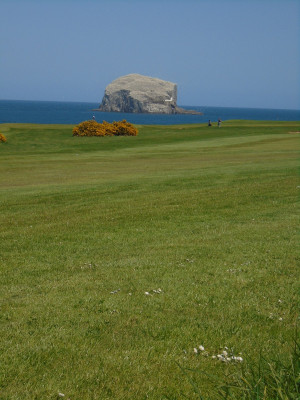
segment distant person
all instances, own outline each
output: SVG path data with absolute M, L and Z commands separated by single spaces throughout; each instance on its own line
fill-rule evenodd
M 95 120 L 95 115 L 93 115 L 92 119 Z
M 210 121 L 209 119 L 208 124 L 209 127 L 212 126 L 211 119 Z
M 219 129 L 221 126 L 221 122 L 222 122 L 220 118 L 218 120 L 218 125 Z

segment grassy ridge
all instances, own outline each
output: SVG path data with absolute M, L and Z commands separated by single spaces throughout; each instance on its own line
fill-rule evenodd
M 287 362 L 295 333 L 297 298 L 296 250 L 298 140 L 299 122 L 281 122 L 227 121 L 221 129 L 199 125 L 165 126 L 139 126 L 139 137 L 72 138 L 72 126 L 3 124 L 0 128 L 9 142 L 0 146 L 1 179 L 0 184 L 1 217 L 0 286 L 1 309 L 0 318 L 0 399 L 55 399 L 61 392 L 71 399 L 164 399 L 200 398 L 196 391 L 215 399 L 215 385 L 207 375 L 198 375 L 201 370 L 221 381 L 241 366 L 214 361 L 211 357 L 226 346 L 243 355 L 245 365 L 252 360 L 257 360 L 260 352 L 269 358 L 279 357 Z M 192 348 L 201 344 L 209 351 L 209 356 L 195 355 Z

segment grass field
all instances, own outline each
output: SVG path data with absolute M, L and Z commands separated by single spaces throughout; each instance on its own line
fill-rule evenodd
M 299 122 L 226 121 L 220 129 L 203 125 L 161 126 L 139 126 L 139 137 L 72 138 L 72 125 L 1 124 L 0 130 L 7 138 L 7 143 L 0 144 L 0 400 L 38 400 L 63 398 L 72 400 L 209 399 L 230 398 L 243 399 L 298 399 L 294 368 L 298 297 L 297 255 L 298 193 Z M 223 362 L 213 358 L 223 351 L 242 358 L 242 362 Z M 266 383 L 272 374 L 282 388 L 275 393 Z M 247 381 L 242 389 L 229 389 L 237 383 L 240 375 Z M 264 363 L 270 374 L 263 379 L 260 367 Z M 286 370 L 294 383 L 285 389 Z M 206 351 L 193 352 L 201 344 Z

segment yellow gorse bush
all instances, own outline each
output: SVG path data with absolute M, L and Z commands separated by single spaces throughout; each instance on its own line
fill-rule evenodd
M 121 121 L 112 123 L 114 131 L 114 135 L 119 136 L 134 136 L 138 135 L 138 130 L 130 123 L 125 120 L 123 120 Z
M 90 121 L 85 121 L 77 125 L 73 129 L 73 136 L 134 136 L 138 135 L 138 130 L 130 123 L 125 120 L 116 122 L 110 123 L 103 121 L 103 123 L 99 123 L 93 120 L 88 120 Z
M 0 132 L 0 142 L 6 142 L 7 141 L 6 137 L 2 134 Z

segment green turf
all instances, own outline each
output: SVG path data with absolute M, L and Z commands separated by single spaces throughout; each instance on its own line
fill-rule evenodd
M 297 176 L 300 122 L 226 121 L 220 129 L 203 125 L 159 126 L 139 126 L 138 137 L 72 138 L 72 125 L 1 124 L 0 131 L 7 137 L 7 143 L 0 144 L 0 400 L 38 400 L 63 398 L 72 400 L 109 399 L 201 399 L 199 390 L 204 398 L 216 399 L 216 385 L 236 370 L 256 362 L 261 354 L 269 360 L 278 357 L 285 362 L 289 360 L 297 322 L 297 199 L 300 188 Z M 242 364 L 220 362 L 212 359 L 226 346 L 244 359 Z M 202 344 L 209 354 L 194 354 L 193 348 Z

